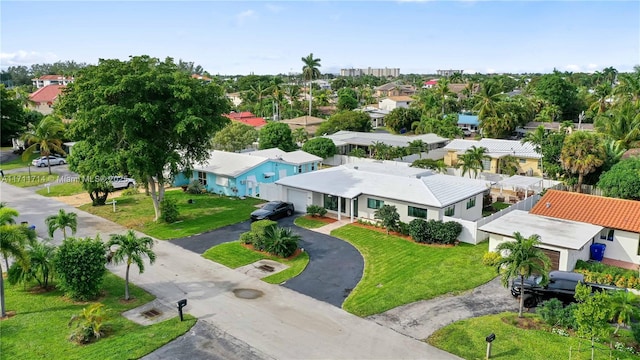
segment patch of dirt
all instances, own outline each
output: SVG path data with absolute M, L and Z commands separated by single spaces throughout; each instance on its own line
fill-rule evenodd
M 263 254 L 267 256 L 272 256 L 277 257 L 281 259 L 288 260 L 286 261 L 292 260 L 299 256 L 303 251 L 301 248 L 296 249 L 296 251 L 290 256 L 286 258 L 282 258 L 264 251 L 260 251 L 255 249 L 252 244 L 241 244 L 241 246 L 247 249 Z
M 33 294 L 39 294 L 49 292 L 53 290 L 55 290 L 55 286 L 51 286 L 45 287 L 37 286 L 30 289 L 29 292 Z
M 10 318 L 15 316 L 16 315 L 16 311 L 6 311 L 5 314 L 7 314 L 3 317 L 0 317 L 0 321 L 6 320 Z
M 127 304 L 135 303 L 137 300 L 137 298 L 132 297 L 131 296 L 129 300 L 125 300 L 124 298 L 121 298 L 118 300 L 120 304 L 126 305 Z
M 328 224 L 336 222 L 338 220 L 332 218 L 315 216 L 305 215 L 304 218 L 310 220 L 314 220 L 323 222 Z
M 526 317 L 520 318 L 516 315 L 513 317 L 503 317 L 501 320 L 505 323 L 522 329 L 529 330 L 545 330 L 545 325 L 540 319 L 534 318 L 530 318 Z
M 54 197 L 52 198 L 74 207 L 78 207 L 82 205 L 88 204 L 92 202 L 90 196 L 87 192 L 82 192 L 84 193 L 74 195 Z M 122 189 L 108 194 L 107 203 L 114 198 L 120 197 L 125 189 Z M 144 193 L 144 188 L 140 188 L 137 190 L 141 193 Z M 171 188 L 168 188 L 164 191 L 171 190 Z

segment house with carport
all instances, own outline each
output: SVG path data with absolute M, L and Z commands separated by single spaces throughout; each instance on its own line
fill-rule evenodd
M 193 180 L 199 181 L 205 188 L 207 192 L 231 196 L 243 197 L 248 196 L 260 196 L 260 185 L 272 183 L 280 179 L 287 177 L 315 171 L 319 168 L 322 159 L 316 156 L 300 150 L 291 152 L 285 152 L 276 148 L 243 153 L 237 153 L 221 151 L 213 151 L 209 159 L 201 164 L 196 164 L 188 177 L 186 172 L 181 173 L 174 179 L 174 186 L 186 186 Z
M 514 231 L 519 231 L 525 238 L 535 233 L 541 236 L 540 248 L 544 250 L 551 260 L 553 269 L 570 271 L 574 269 L 577 260 L 590 260 L 590 249 L 593 244 L 605 244 L 603 263 L 637 270 L 640 263 L 640 202 L 549 189 L 545 194 L 529 212 L 513 211 L 479 228 L 480 230 L 489 234 L 489 250 L 493 251 L 500 242 L 512 240 Z

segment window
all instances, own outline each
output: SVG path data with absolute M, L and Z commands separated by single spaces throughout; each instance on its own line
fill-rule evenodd
M 519 158 L 519 163 L 523 164 L 526 163 L 526 159 L 522 158 Z
M 491 160 L 489 159 L 483 159 L 482 162 L 483 170 L 490 170 L 491 168 Z
M 302 167 L 300 164 L 297 169 L 298 174 L 299 173 L 302 173 Z
M 207 186 L 207 178 L 206 173 L 202 172 L 198 172 L 198 180 L 203 186 Z
M 451 216 L 455 215 L 455 206 L 451 206 L 447 208 L 446 207 L 444 215 L 447 216 Z
M 542 159 L 539 159 L 537 163 L 537 167 L 538 169 L 542 169 Z
M 614 230 L 612 229 L 608 231 L 607 240 L 609 241 L 613 241 L 614 237 Z
M 469 209 L 473 207 L 475 207 L 476 203 L 476 198 L 474 197 L 468 200 L 466 204 L 466 208 Z
M 427 218 L 427 209 L 409 206 L 408 209 L 408 216 L 419 218 Z
M 229 185 L 229 179 L 225 177 L 217 176 L 216 179 L 216 184 L 220 186 L 225 187 Z
M 313 162 L 311 165 L 311 171 L 314 171 L 315 169 L 315 165 Z
M 604 240 L 613 241 L 614 237 L 614 230 L 612 229 L 603 229 L 600 234 L 600 239 Z
M 324 197 L 324 208 L 328 210 L 338 211 L 338 206 L 337 197 L 325 194 Z
M 379 209 L 384 205 L 384 201 L 370 198 L 368 198 L 367 201 L 367 207 L 371 209 Z

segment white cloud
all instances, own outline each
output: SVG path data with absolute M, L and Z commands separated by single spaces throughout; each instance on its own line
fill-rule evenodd
M 14 66 L 29 65 L 39 63 L 50 63 L 59 60 L 59 57 L 55 54 L 50 52 L 44 53 L 33 51 L 20 50 L 15 52 L 0 52 L 0 64 L 4 67 Z
M 236 15 L 236 20 L 238 25 L 243 25 L 246 20 L 249 19 L 255 18 L 257 17 L 257 13 L 253 10 L 249 9 L 250 10 L 243 11 Z
M 566 71 L 576 72 L 580 72 L 581 71 L 581 67 L 578 65 L 572 64 L 568 64 L 570 65 L 566 65 L 565 68 Z

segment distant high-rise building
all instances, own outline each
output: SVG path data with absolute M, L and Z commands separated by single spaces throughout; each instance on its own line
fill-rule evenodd
M 354 77 L 366 75 L 370 75 L 378 77 L 398 77 L 400 74 L 400 68 L 373 68 L 369 67 L 367 68 L 363 68 L 357 69 L 353 68 L 347 69 L 341 69 L 340 74 L 341 76 L 350 77 Z
M 451 69 L 447 70 L 437 70 L 437 75 L 442 76 L 447 76 L 447 77 L 457 73 L 462 74 L 464 70 L 454 70 Z

